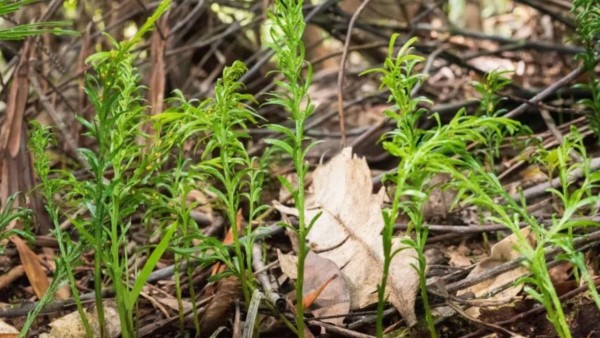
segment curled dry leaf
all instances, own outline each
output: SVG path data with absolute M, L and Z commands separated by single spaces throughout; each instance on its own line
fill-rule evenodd
M 470 273 L 467 278 L 471 278 L 479 275 L 502 264 L 518 258 L 521 256 L 515 248 L 518 244 L 516 236 L 513 234 L 508 236 L 492 246 L 490 256 L 480 261 L 474 269 Z M 514 281 L 528 273 L 528 268 L 520 266 L 515 269 L 508 271 L 493 278 L 488 279 L 457 293 L 460 295 L 467 293 L 473 293 L 476 297 L 480 297 L 497 288 Z M 516 284 L 487 299 L 500 301 L 512 299 L 519 294 L 523 287 L 523 284 Z M 530 229 L 527 227 L 520 230 L 533 246 L 535 239 L 530 233 Z M 468 314 L 477 318 L 479 317 L 479 308 L 474 307 L 469 309 Z
M 376 194 L 372 194 L 373 187 L 370 171 L 365 159 L 352 156 L 352 148 L 346 148 L 326 165 L 318 167 L 313 174 L 314 206 L 307 208 L 306 215 L 307 220 L 313 219 L 317 214 L 322 213 L 307 236 L 310 246 L 320 256 L 333 261 L 340 270 L 350 292 L 350 309 L 362 308 L 377 302 L 377 285 L 381 282 L 383 263 L 383 252 L 381 232 L 384 226 L 382 214 L 382 206 L 385 196 L 383 188 Z M 395 256 L 391 264 L 387 290 L 388 299 L 400 313 L 409 325 L 414 325 L 416 321 L 414 305 L 418 284 L 418 276 L 411 264 L 416 264 L 416 251 L 403 246 L 401 251 Z M 275 207 L 283 213 L 297 216 L 297 209 L 288 208 L 276 203 Z M 400 249 L 400 239 L 396 238 L 394 245 L 395 249 Z

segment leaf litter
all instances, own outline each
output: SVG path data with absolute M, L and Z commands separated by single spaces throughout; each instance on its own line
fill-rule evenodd
M 370 169 L 365 159 L 352 154 L 352 148 L 345 148 L 327 164 L 319 166 L 313 173 L 313 185 L 312 206 L 307 206 L 306 218 L 310 220 L 320 214 L 307 236 L 311 249 L 317 256 L 331 260 L 339 269 L 349 291 L 350 297 L 350 310 L 364 308 L 377 302 L 377 285 L 381 282 L 383 265 L 383 244 L 381 235 L 384 225 L 382 209 L 386 196 L 383 187 L 374 195 Z M 399 235 L 395 240 L 395 249 L 401 249 L 393 259 L 390 270 L 387 292 L 388 300 L 398 311 L 410 326 L 417 322 L 414 308 L 419 280 L 418 275 L 412 265 L 417 263 L 416 252 L 400 243 L 402 239 Z M 275 202 L 275 208 L 285 215 L 298 216 L 296 208 L 287 207 Z M 331 276 L 324 276 L 325 280 Z

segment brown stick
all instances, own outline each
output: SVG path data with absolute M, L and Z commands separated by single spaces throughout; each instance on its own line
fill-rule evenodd
M 337 88 L 338 94 L 337 103 L 338 107 L 339 121 L 341 137 L 341 147 L 343 148 L 346 144 L 346 137 L 345 126 L 343 98 L 344 77 L 345 73 L 345 66 L 348 54 L 351 37 L 355 22 L 365 8 L 369 4 L 370 0 L 363 0 L 363 2 L 352 16 L 349 23 L 345 41 L 343 51 L 340 68 L 338 74 L 338 81 Z

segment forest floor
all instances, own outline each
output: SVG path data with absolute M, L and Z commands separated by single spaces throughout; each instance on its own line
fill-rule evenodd
M 573 86 L 590 80 L 575 56 L 585 50 L 575 43 L 576 21 L 569 1 L 496 1 L 497 7 L 467 7 L 459 18 L 450 20 L 443 1 L 424 1 L 402 7 L 374 0 L 356 20 L 348 47 L 343 46 L 356 6 L 329 1 L 305 7 L 307 58 L 315 69 L 309 95 L 316 108 L 306 125 L 306 137 L 322 142 L 308 152 L 307 215 L 338 206 L 341 212 L 329 216 L 343 228 L 328 227 L 318 222 L 307 237 L 311 250 L 304 267 L 307 337 L 373 337 L 376 333 L 377 279 L 373 269 L 382 269 L 361 246 L 372 238 L 379 251 L 383 218 L 373 221 L 372 210 L 388 207 L 393 186 L 381 179 L 397 169 L 399 160 L 383 148 L 380 138 L 396 126 L 384 113 L 391 105 L 377 75 L 360 73 L 384 63 L 391 34 L 399 32 L 402 44 L 412 36 L 419 37 L 413 52 L 425 58 L 417 70 L 427 77 L 412 93 L 433 101 L 422 106 L 429 112 L 438 112 L 442 126 L 452 120 L 462 107 L 469 116 L 481 112 L 482 92 L 474 83 L 489 84 L 488 73 L 501 70 L 508 81 L 492 93 L 497 115 L 514 119 L 524 126 L 522 134 L 506 136 L 492 153 L 471 144 L 472 155 L 483 160 L 485 169 L 497 176 L 508 196 L 523 202 L 533 221 L 548 227 L 568 209 L 547 189 L 564 188 L 546 158 L 568 140 L 577 151 L 570 160 L 588 164 L 571 168 L 567 190 L 576 190 L 600 168 L 598 142 L 586 108 L 579 101 L 593 96 L 589 89 Z M 128 39 L 156 7 L 153 2 L 129 0 L 117 4 L 111 1 L 75 1 L 75 5 L 36 4 L 11 19 L 18 22 L 29 22 L 31 18 L 72 19 L 79 36 L 45 36 L 24 41 L 1 42 L 2 67 L 1 164 L 0 196 L 4 210 L 0 217 L 8 217 L 7 201 L 12 193 L 31 191 L 37 183 L 27 145 L 26 121 L 36 120 L 53 127 L 58 143 L 48 150 L 51 168 L 69 171 L 75 179 L 88 180 L 91 174 L 77 148 L 98 149 L 95 139 L 85 136 L 75 116 L 93 119 L 94 109 L 84 91 L 84 74 L 92 70 L 85 57 L 112 47 L 100 32 L 106 31 L 119 41 Z M 277 175 L 295 180 L 293 164 L 288 157 L 275 155 L 269 163 L 261 199 L 267 208 L 249 227 L 255 231 L 249 266 L 255 279 L 253 287 L 274 306 L 252 306 L 255 296 L 245 300 L 238 277 L 228 274 L 229 267 L 191 255 L 182 261 L 182 241 L 166 249 L 143 287 L 135 311 L 136 337 L 185 337 L 197 335 L 227 337 L 251 337 L 253 329 L 260 337 L 288 337 L 294 334 L 281 318 L 294 319 L 297 236 L 279 223 L 298 225 L 298 212 L 288 191 L 280 186 Z M 421 211 L 429 233 L 423 252 L 427 260 L 426 282 L 432 314 L 439 337 L 557 337 L 544 306 L 534 299 L 518 281 L 529 273 L 522 263 L 518 239 L 505 225 L 474 208 L 454 204 L 458 191 L 441 187 L 450 179 L 438 174 L 428 186 L 432 190 Z M 241 59 L 249 69 L 241 78 L 245 92 L 253 94 L 258 103 L 252 106 L 263 120 L 248 127 L 247 153 L 261 156 L 276 132 L 260 127 L 268 122 L 292 126 L 281 106 L 263 104 L 274 87 L 269 71 L 276 67 L 263 43 L 256 42 L 266 19 L 263 2 L 229 1 L 177 1 L 150 36 L 136 46 L 136 61 L 149 114 L 156 114 L 176 103 L 162 101 L 177 89 L 186 100 L 210 97 L 224 68 Z M 15 235 L 1 242 L 5 252 L 0 256 L 0 337 L 15 337 L 54 279 L 60 247 L 41 195 L 31 194 L 14 205 L 32 208 L 36 216 L 30 236 Z M 562 260 L 552 242 L 547 246 L 547 269 L 573 337 L 600 337 L 600 310 L 573 262 Z M 382 324 L 389 337 L 429 337 L 422 295 L 417 292 L 418 279 L 410 269 L 399 273 L 400 285 L 415 295 L 406 307 L 397 306 L 392 295 Z M 85 337 L 70 288 L 60 284 L 55 295 L 38 316 L 27 334 L 32 337 Z M 231 223 L 205 182 L 199 182 L 183 196 L 198 232 L 224 245 L 232 245 Z M 157 245 L 164 235 L 140 214 L 132 214 L 122 248 L 132 284 L 150 255 L 146 247 Z M 598 203 L 575 215 L 593 223 L 570 234 L 574 250 L 581 253 L 591 281 L 600 283 Z M 84 308 L 94 311 L 94 247 L 85 247 L 73 271 Z M 121 329 L 108 267 L 102 276 L 103 296 L 109 336 L 117 337 Z M 63 205 L 59 225 L 75 242 L 83 237 L 76 222 L 90 214 L 87 206 Z M 395 237 L 402 238 L 412 222 L 402 214 L 395 226 Z M 418 129 L 431 130 L 438 126 L 429 113 L 417 122 Z M 190 141 L 184 145 L 185 154 L 199 161 L 197 145 Z M 339 82 L 341 55 L 349 50 L 342 73 L 343 85 Z M 248 205 L 240 203 L 240 219 L 248 217 Z M 417 325 L 407 328 L 407 314 L 416 316 Z M 185 245 L 201 247 L 201 239 L 193 238 Z M 56 191 L 57 200 L 67 199 L 68 191 Z M 521 231 L 536 246 L 528 227 Z M 163 168 L 176 167 L 173 157 Z M 254 317 L 255 329 L 244 327 Z M 14 95 L 27 104 L 16 105 Z M 110 180 L 114 172 L 108 171 L 104 178 Z M 596 184 L 589 191 L 598 194 Z

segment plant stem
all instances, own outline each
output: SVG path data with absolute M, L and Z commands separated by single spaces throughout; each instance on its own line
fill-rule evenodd
M 299 337 L 304 337 L 304 318 L 303 295 L 304 271 L 304 267 L 305 259 L 307 254 L 306 249 L 306 235 L 305 212 L 305 207 L 304 203 L 305 197 L 305 167 L 303 155 L 302 143 L 303 139 L 304 123 L 303 119 L 296 119 L 295 150 L 295 168 L 298 176 L 296 209 L 298 209 L 298 259 L 296 289 L 296 308 L 297 332 Z
M 104 184 L 102 181 L 103 175 L 96 173 L 96 197 L 95 202 L 96 209 L 95 216 L 93 221 L 95 233 L 94 272 L 94 285 L 96 309 L 98 317 L 98 322 L 100 333 L 100 337 L 102 338 L 106 337 L 105 317 L 103 305 L 102 292 L 102 273 L 103 251 L 103 226 L 102 221 L 104 217 L 104 213 L 103 188 Z
M 238 263 L 239 275 L 242 291 L 246 305 L 247 307 L 250 303 L 250 294 L 247 283 L 246 278 L 245 260 L 243 255 L 239 238 L 237 219 L 236 215 L 238 203 L 236 203 L 236 186 L 233 185 L 230 170 L 230 160 L 228 156 L 227 142 L 224 135 L 221 142 L 220 156 L 223 169 L 223 174 L 226 182 L 227 204 L 227 215 L 230 223 L 230 227 L 233 235 L 234 248 Z M 225 118 L 226 113 L 222 112 L 222 118 Z

